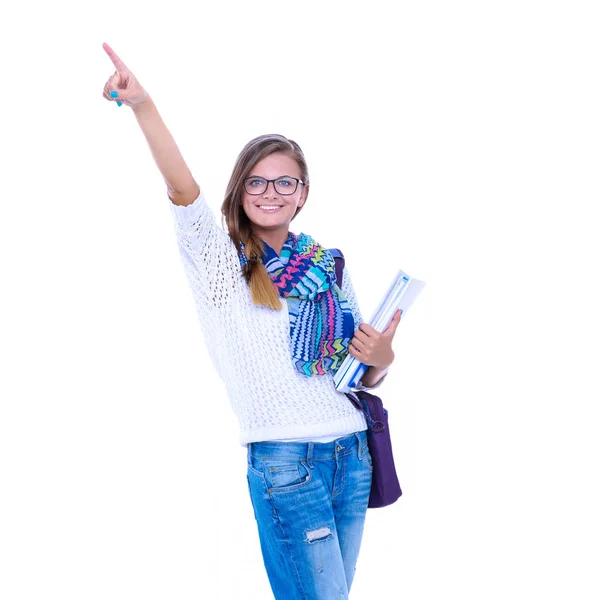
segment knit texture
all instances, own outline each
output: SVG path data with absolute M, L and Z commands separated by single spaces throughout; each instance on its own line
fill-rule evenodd
M 298 373 L 293 364 L 290 349 L 290 328 L 287 301 L 281 297 L 282 311 L 253 305 L 248 285 L 241 275 L 240 260 L 231 238 L 217 223 L 202 193 L 189 207 L 177 206 L 170 202 L 182 262 L 192 290 L 206 344 L 215 368 L 225 385 L 232 408 L 238 420 L 240 445 L 245 446 L 251 442 L 271 440 L 294 441 L 328 441 L 367 429 L 365 418 L 352 404 L 345 394 L 336 390 L 331 374 L 309 377 Z M 356 331 L 362 319 L 347 268 L 344 268 L 342 290 L 351 305 Z
M 307 376 L 319 376 L 328 373 L 335 374 L 348 354 L 348 346 L 354 334 L 354 322 L 349 302 L 336 284 L 335 263 L 332 253 L 324 249 L 307 234 L 289 232 L 288 237 L 279 254 L 265 242 L 264 264 L 279 296 L 286 299 L 290 318 L 291 355 L 297 371 Z

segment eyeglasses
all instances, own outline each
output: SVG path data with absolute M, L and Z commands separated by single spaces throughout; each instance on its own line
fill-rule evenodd
M 296 178 L 288 176 L 284 176 L 273 180 L 270 180 L 257 176 L 247 178 L 243 181 L 246 192 L 251 195 L 259 195 L 265 193 L 268 187 L 268 184 L 272 182 L 277 193 L 281 195 L 291 195 L 296 191 L 298 184 L 304 184 L 304 182 Z

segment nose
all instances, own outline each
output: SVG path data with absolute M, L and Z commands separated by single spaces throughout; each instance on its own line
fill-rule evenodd
M 277 194 L 273 181 L 268 181 L 265 190 L 262 194 L 263 199 L 264 198 L 277 198 Z

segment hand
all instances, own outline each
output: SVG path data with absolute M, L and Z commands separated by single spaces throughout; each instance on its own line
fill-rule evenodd
M 137 80 L 133 74 L 116 54 L 108 44 L 104 43 L 103 47 L 116 68 L 115 72 L 108 80 L 104 87 L 103 96 L 109 101 L 117 101 L 118 105 L 125 104 L 133 108 L 146 101 L 149 96 Z M 113 98 L 109 93 L 113 91 L 117 91 L 117 97 Z
M 398 310 L 395 314 L 386 330 L 382 333 L 377 331 L 369 325 L 364 323 L 360 324 L 358 331 L 355 332 L 348 349 L 349 353 L 363 364 L 383 370 L 388 368 L 394 360 L 394 353 L 391 346 L 392 342 L 401 318 L 402 310 Z

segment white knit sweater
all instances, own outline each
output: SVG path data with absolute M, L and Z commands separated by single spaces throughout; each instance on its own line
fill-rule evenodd
M 291 358 L 288 308 L 285 300 L 281 298 L 282 310 L 275 310 L 252 304 L 248 285 L 242 276 L 238 254 L 230 237 L 216 222 L 214 215 L 202 194 L 188 207 L 171 204 L 182 261 L 192 289 L 206 343 L 215 367 L 225 386 L 240 427 L 239 443 L 244 447 L 250 442 L 269 440 L 286 441 L 328 441 L 368 428 L 363 415 L 344 394 L 336 390 L 332 375 L 306 376 L 297 372 Z M 344 268 L 342 288 L 352 308 L 356 330 L 362 319 L 347 268 Z

